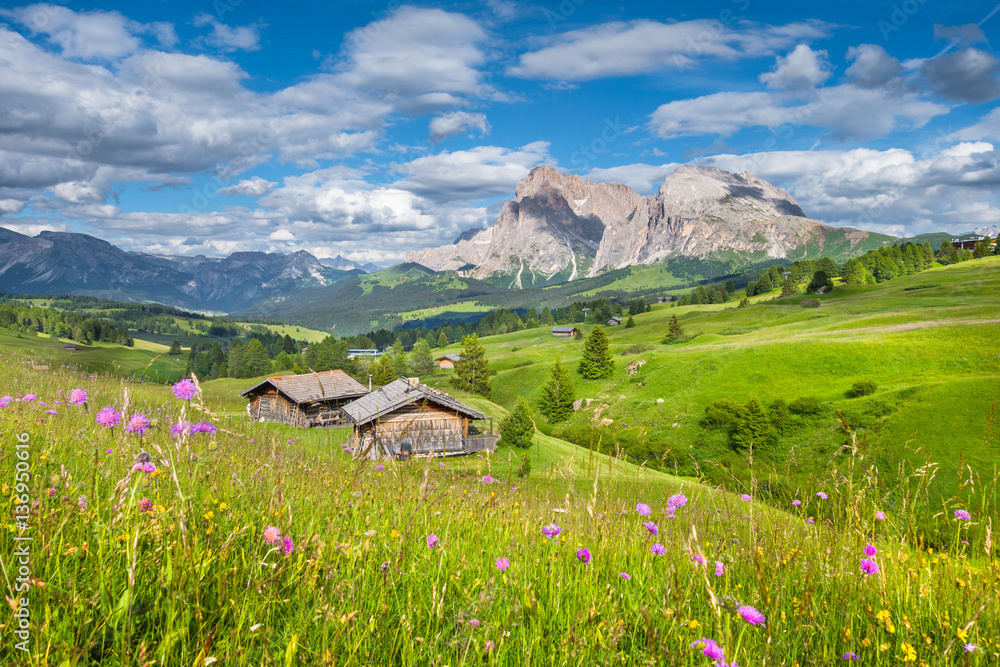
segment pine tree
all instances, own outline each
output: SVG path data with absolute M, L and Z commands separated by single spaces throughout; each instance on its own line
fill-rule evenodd
M 760 403 L 754 396 L 743 407 L 743 411 L 733 424 L 730 435 L 732 448 L 738 451 L 761 446 L 767 443 L 773 438 L 771 421 L 768 414 Z
M 438 336 L 437 347 L 444 347 L 448 345 L 449 341 L 447 335 L 443 329 Z
M 389 355 L 383 355 L 371 366 L 370 371 L 373 383 L 380 386 L 384 386 L 392 382 L 398 378 Z
M 681 340 L 684 338 L 684 330 L 676 315 L 673 315 L 668 326 L 668 333 L 667 338 L 669 342 L 673 342 Z
M 627 321 L 626 320 L 625 328 L 634 328 L 636 325 L 632 316 L 630 315 Z
M 565 420 L 573 413 L 574 391 L 569 373 L 557 359 L 551 370 L 550 378 L 542 388 L 542 397 L 540 401 L 540 411 L 554 424 Z
M 783 297 L 793 295 L 798 292 L 797 286 L 792 280 L 791 276 L 787 276 L 782 288 L 781 295 Z
M 519 395 L 511 412 L 504 418 L 499 427 L 501 444 L 519 448 L 527 448 L 531 446 L 535 431 L 535 427 L 531 417 L 530 407 L 525 399 Z
M 595 326 L 592 332 L 586 339 L 583 355 L 578 369 L 585 379 L 602 379 L 612 376 L 614 365 L 609 348 L 608 341 L 600 326 Z
M 806 289 L 806 293 L 817 293 L 821 290 L 824 292 L 828 292 L 833 289 L 833 285 L 832 281 L 824 271 L 818 269 Z
M 430 347 L 425 339 L 418 339 L 411 352 L 409 364 L 415 374 L 421 375 L 425 375 L 433 372 L 435 366 Z
M 450 382 L 454 387 L 489 398 L 492 394 L 489 382 L 490 370 L 485 354 L 485 350 L 476 334 L 463 337 L 463 349 L 460 354 L 461 358 L 455 364 L 455 374 L 450 378 Z
M 182 353 L 180 342 L 174 339 L 171 344 L 167 354 L 174 356 L 181 355 Z
M 397 340 L 392 347 L 391 356 L 392 367 L 397 377 L 406 376 L 410 373 L 409 362 L 403 344 L 400 340 Z

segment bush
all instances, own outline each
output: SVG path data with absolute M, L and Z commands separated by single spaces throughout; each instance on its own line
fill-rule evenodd
M 535 427 L 531 415 L 530 407 L 525 399 L 519 396 L 512 411 L 504 418 L 499 427 L 501 444 L 519 448 L 527 448 L 531 446 L 535 431 Z
M 637 343 L 629 346 L 619 353 L 624 356 L 643 353 L 653 348 L 647 343 Z
M 744 411 L 744 407 L 731 398 L 723 398 L 712 401 L 706 408 L 704 417 L 699 421 L 702 427 L 712 430 L 727 427 L 741 417 Z
M 807 299 L 800 302 L 800 306 L 806 308 L 818 308 L 820 305 L 820 301 L 813 299 Z
M 800 397 L 788 405 L 788 409 L 792 414 L 803 415 L 822 415 L 826 410 L 824 403 L 819 397 Z
M 848 398 L 856 398 L 870 395 L 875 393 L 878 387 L 878 386 L 874 381 L 868 380 L 855 382 L 852 387 L 847 393 Z
M 526 454 L 522 458 L 521 462 L 516 472 L 517 476 L 521 478 L 529 477 L 531 468 L 530 454 Z

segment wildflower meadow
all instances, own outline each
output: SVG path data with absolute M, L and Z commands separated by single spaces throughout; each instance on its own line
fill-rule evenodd
M 0 665 L 682 665 L 686 666 L 827 665 L 988 665 L 1000 657 L 1000 553 L 995 542 L 995 471 L 964 471 L 967 494 L 938 504 L 928 498 L 917 470 L 905 490 L 882 488 L 876 465 L 855 451 L 843 468 L 775 505 L 738 488 L 732 493 L 685 478 L 615 474 L 599 459 L 590 467 L 568 462 L 516 477 L 503 449 L 491 458 L 371 463 L 356 460 L 344 451 L 341 430 L 299 440 L 235 414 L 221 415 L 205 397 L 211 388 L 188 380 L 170 386 L 140 384 L 63 369 L 33 372 L 16 355 L 4 354 L 0 415 L 0 481 L 6 512 L 0 545 L 7 608 L 0 619 Z M 15 554 L 26 548 L 27 575 Z M 580 448 L 580 461 L 597 456 Z

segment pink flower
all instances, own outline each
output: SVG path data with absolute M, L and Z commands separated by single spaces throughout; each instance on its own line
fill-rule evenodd
M 30 402 L 35 401 L 37 397 L 35 394 L 29 394 L 31 393 L 24 395 L 21 399 L 22 402 Z
M 191 428 L 191 433 L 204 433 L 213 434 L 217 432 L 217 427 L 206 421 L 202 421 L 192 425 Z
M 69 402 L 75 405 L 82 405 L 87 403 L 88 397 L 88 391 L 81 388 L 75 388 L 70 393 Z
M 490 484 L 494 482 L 494 477 L 493 479 L 491 475 L 487 475 L 482 478 L 482 483 L 486 484 Z
M 625 572 L 621 572 L 619 576 L 623 579 L 626 580 L 631 580 L 631 576 L 627 573 Z
M 479 620 L 474 618 L 467 622 L 469 626 L 473 628 L 479 628 L 481 624 Z
M 279 541 L 280 535 L 280 530 L 273 526 L 269 525 L 264 531 L 263 535 L 265 543 L 269 544 L 273 544 Z
M 954 511 L 954 515 L 957 520 L 971 520 L 971 514 L 967 511 L 963 509 L 959 509 Z
M 881 511 L 876 511 L 874 515 L 874 519 L 880 521 L 885 521 L 886 519 L 886 515 L 883 511 L 879 510 Z
M 376 464 L 374 467 L 375 472 L 376 471 L 380 471 L 384 470 L 384 465 L 380 464 Z
M 737 612 L 751 625 L 758 625 L 765 626 L 766 617 L 757 609 L 748 605 L 738 607 Z
M 153 506 L 152 501 L 148 498 L 144 498 L 139 501 L 138 505 L 138 509 L 143 512 L 152 510 Z
M 181 420 L 176 423 L 172 424 L 171 429 L 171 435 L 176 438 L 183 434 L 191 434 L 191 423 L 184 420 Z
M 687 497 L 682 494 L 675 494 L 669 498 L 667 503 L 669 507 L 675 509 L 680 507 L 686 505 L 688 501 Z
M 807 519 L 807 523 L 812 524 L 816 523 L 815 522 L 814 518 L 810 517 Z
M 484 644 L 484 651 L 486 652 L 490 652 L 494 647 L 494 642 L 491 640 L 486 640 Z
M 125 427 L 126 432 L 143 435 L 149 427 L 150 423 L 149 418 L 144 414 L 138 413 L 133 415 Z
M 724 660 L 724 651 L 713 639 L 703 638 L 696 641 L 691 644 L 692 647 L 702 651 L 702 654 L 714 660 Z
M 650 521 L 651 522 L 643 522 L 642 525 L 648 532 L 651 536 L 656 536 L 658 532 L 658 527 L 655 523 Z
M 542 528 L 542 531 L 545 536 L 551 539 L 557 536 L 562 532 L 559 526 L 553 523 Z
M 107 428 L 113 428 L 121 422 L 123 413 L 115 411 L 114 407 L 110 406 L 107 406 L 96 414 L 95 420 L 98 424 Z
M 695 553 L 696 554 L 692 554 L 692 559 L 697 563 L 700 565 L 705 565 L 706 561 L 706 559 L 701 554 Z
M 284 539 L 283 544 L 284 554 L 287 556 L 292 553 L 294 549 L 294 545 L 293 541 L 290 537 L 286 536 Z
M 651 547 L 651 552 L 655 555 L 664 555 L 666 550 L 664 546 L 658 543 L 654 543 Z
M 800 501 L 802 500 L 796 499 L 792 501 L 792 505 L 798 507 L 796 506 L 801 506 L 802 502 Z
M 506 557 L 502 557 L 496 560 L 496 566 L 499 571 L 506 571 L 510 566 L 510 561 Z
M 725 571 L 725 567 L 723 563 L 719 561 L 714 561 L 715 565 L 715 576 L 720 577 L 724 575 Z
M 637 513 L 643 516 L 649 516 L 652 511 L 649 505 L 642 503 L 638 503 L 635 508 Z
M 433 548 L 437 546 L 440 541 L 439 537 L 435 534 L 431 534 L 426 540 L 428 548 Z
M 860 567 L 859 569 L 863 571 L 867 575 L 873 575 L 879 573 L 879 568 L 876 562 L 870 559 L 866 558 L 861 560 Z
M 132 466 L 132 470 L 135 471 L 147 473 L 152 473 L 156 471 L 156 466 L 152 463 L 147 461 L 145 462 L 140 462 L 136 463 Z
M 587 548 L 581 548 L 576 552 L 576 556 L 581 563 L 585 564 L 589 563 L 592 559 L 591 554 Z
M 45 413 L 47 414 L 54 415 L 58 415 L 58 412 L 54 410 L 46 410 Z
M 864 553 L 869 557 L 875 557 L 878 552 L 877 548 L 870 544 L 865 546 Z
M 816 493 L 816 496 L 821 499 L 824 500 L 828 499 L 828 495 L 824 492 L 820 491 Z
M 172 390 L 176 398 L 190 401 L 197 393 L 197 389 L 193 381 L 189 379 L 183 379 L 173 385 Z
M 751 495 L 746 494 L 742 494 L 741 499 L 746 502 L 750 502 L 752 499 Z

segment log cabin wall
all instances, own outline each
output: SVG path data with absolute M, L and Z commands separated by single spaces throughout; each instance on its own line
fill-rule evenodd
M 411 446 L 413 454 L 433 452 L 451 452 L 464 450 L 464 439 L 467 434 L 468 419 L 453 411 L 433 406 L 410 405 L 401 408 L 381 418 L 374 428 L 383 449 L 382 453 L 394 456 L 398 454 L 403 443 L 408 442 Z M 356 441 L 360 444 L 366 434 L 372 430 L 373 425 L 368 424 L 356 436 Z

